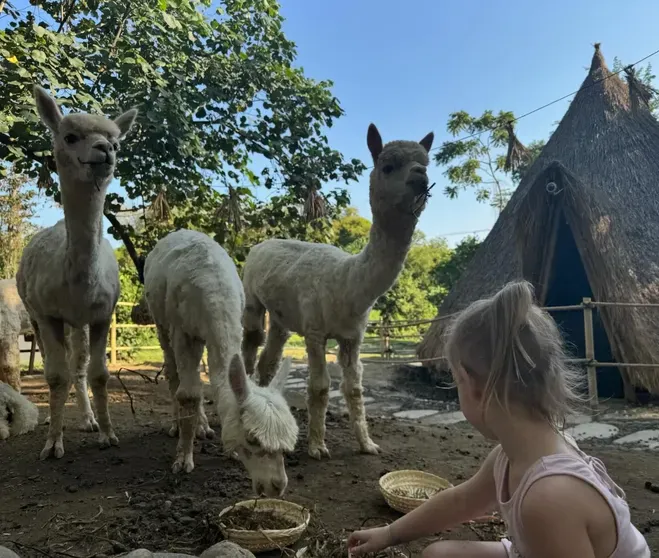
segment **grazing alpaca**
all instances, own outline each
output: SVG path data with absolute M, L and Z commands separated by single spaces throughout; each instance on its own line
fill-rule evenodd
M 101 448 L 119 444 L 111 423 L 108 407 L 106 353 L 107 337 L 114 308 L 119 297 L 118 265 L 111 245 L 103 236 L 103 212 L 106 190 L 113 177 L 119 141 L 130 129 L 137 114 L 134 108 L 112 121 L 103 116 L 79 113 L 62 115 L 55 101 L 41 87 L 35 87 L 35 98 L 40 117 L 53 134 L 53 152 L 59 174 L 64 220 L 36 234 L 24 250 L 17 276 L 18 291 L 30 316 L 33 328 L 43 350 L 45 375 L 50 391 L 50 422 L 47 440 L 40 457 L 45 460 L 51 453 L 58 459 L 64 455 L 62 430 L 64 409 L 72 379 L 76 379 L 77 399 L 86 431 L 100 430 L 99 439 Z M 88 375 L 99 420 L 97 425 L 90 405 L 86 382 Z
M 426 172 L 433 134 L 429 134 L 419 142 L 393 141 L 384 146 L 377 128 L 372 123 L 368 130 L 367 143 L 375 165 L 370 176 L 370 201 L 373 217 L 369 243 L 359 255 L 351 255 L 333 246 L 290 240 L 267 240 L 252 248 L 246 260 L 243 277 L 246 299 L 244 319 L 243 357 L 248 375 L 253 373 L 257 350 L 264 337 L 264 311 L 269 310 L 270 325 L 266 344 L 258 363 L 259 381 L 267 383 L 281 358 L 283 347 L 292 331 L 304 336 L 309 364 L 308 410 L 309 414 L 309 454 L 316 459 L 329 455 L 325 442 L 325 420 L 330 382 L 325 356 L 327 338 L 335 338 L 339 345 L 338 361 L 343 371 L 342 390 L 361 451 L 372 454 L 378 453 L 379 448 L 369 437 L 363 400 L 362 367 L 359 356 L 364 333 L 371 308 L 375 301 L 393 285 L 403 266 L 420 212 L 424 209 L 428 193 L 428 178 Z
M 37 424 L 38 418 L 38 410 L 37 406 L 6 383 L 0 381 L 0 440 L 5 440 L 11 436 L 16 436 L 33 431 Z
M 147 257 L 145 267 L 145 295 L 150 313 L 153 317 L 164 354 L 166 371 L 174 406 L 174 424 L 169 434 L 179 434 L 177 454 L 172 468 L 173 472 L 194 470 L 193 443 L 198 419 L 202 430 L 211 433 L 202 405 L 202 385 L 199 368 L 204 346 L 208 349 L 209 373 L 213 395 L 222 424 L 222 438 L 226 451 L 235 452 L 248 471 L 257 494 L 281 495 L 287 484 L 283 453 L 294 449 L 299 429 L 282 394 L 289 367 L 284 365 L 269 387 L 259 387 L 248 380 L 240 355 L 242 331 L 241 320 L 245 302 L 243 288 L 234 263 L 222 247 L 205 234 L 180 229 L 161 239 Z
M 32 329 L 29 316 L 18 293 L 16 280 L 13 278 L 0 280 L 0 382 L 6 383 L 19 393 L 21 391 L 19 338 L 21 334 L 32 333 Z

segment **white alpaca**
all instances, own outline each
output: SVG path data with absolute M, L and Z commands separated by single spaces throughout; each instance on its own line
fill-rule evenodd
M 18 436 L 33 431 L 37 425 L 38 417 L 38 410 L 37 406 L 13 388 L 4 382 L 0 382 L 0 440 L 5 440 L 11 436 Z
M 334 338 L 338 343 L 338 360 L 343 372 L 342 390 L 361 451 L 374 454 L 380 449 L 369 437 L 363 400 L 362 369 L 359 354 L 371 307 L 394 283 L 403 266 L 420 212 L 424 209 L 428 193 L 428 178 L 426 172 L 433 134 L 429 134 L 418 143 L 411 141 L 393 141 L 384 146 L 377 128 L 371 124 L 368 130 L 367 143 L 375 165 L 370 176 L 370 201 L 373 217 L 369 243 L 359 255 L 351 255 L 333 246 L 290 240 L 267 240 L 251 249 L 246 261 L 243 277 L 246 299 L 244 323 L 243 357 L 248 375 L 253 373 L 258 346 L 264 341 L 264 315 L 266 308 L 270 316 L 270 326 L 266 344 L 258 363 L 260 383 L 267 383 L 281 358 L 283 347 L 292 331 L 304 336 L 309 364 L 308 410 L 309 414 L 309 454 L 316 459 L 330 455 L 325 443 L 325 420 L 330 382 L 325 356 L 327 339 Z
M 119 297 L 118 265 L 111 245 L 103 236 L 103 210 L 107 188 L 113 177 L 119 141 L 130 129 L 137 114 L 134 108 L 112 121 L 103 116 L 79 113 L 62 115 L 55 101 L 41 87 L 35 87 L 35 98 L 40 117 L 53 134 L 53 152 L 58 171 L 64 218 L 55 225 L 36 234 L 24 250 L 17 276 L 18 291 L 30 315 L 35 334 L 39 336 L 43 351 L 45 375 L 50 391 L 50 425 L 46 443 L 40 455 L 42 460 L 52 454 L 58 459 L 64 455 L 62 430 L 64 409 L 72 380 L 76 379 L 77 402 L 83 417 L 83 427 L 89 431 L 100 430 L 99 439 L 101 448 L 119 444 L 111 423 L 108 407 L 106 353 L 107 338 L 113 310 Z M 90 405 L 86 381 L 88 375 L 98 417 L 97 423 Z
M 222 426 L 222 440 L 227 451 L 236 453 L 249 472 L 256 494 L 281 495 L 287 484 L 283 453 L 294 449 L 298 433 L 297 425 L 282 394 L 289 368 L 284 365 L 269 387 L 258 387 L 247 379 L 240 354 L 242 332 L 241 319 L 245 302 L 243 288 L 234 263 L 222 247 L 205 234 L 180 229 L 161 239 L 147 257 L 145 265 L 145 295 L 150 313 L 155 322 L 164 355 L 166 372 L 174 404 L 174 422 L 170 434 L 179 436 L 177 454 L 172 468 L 174 472 L 194 470 L 193 447 L 195 430 L 202 437 L 211 433 L 203 408 L 202 399 L 203 386 L 198 369 L 205 345 L 208 349 L 209 375 Z
M 19 338 L 21 334 L 31 333 L 32 329 L 29 316 L 19 296 L 15 278 L 0 280 L 0 382 L 4 382 L 20 393 L 21 389 L 20 366 L 20 357 Z

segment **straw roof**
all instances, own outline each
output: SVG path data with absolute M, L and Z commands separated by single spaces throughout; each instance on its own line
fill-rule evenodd
M 540 302 L 544 302 L 548 268 L 553 257 L 552 233 L 560 214 L 564 216 L 574 236 L 595 300 L 608 301 L 659 303 L 659 123 L 650 113 L 644 91 L 628 76 L 628 84 L 609 71 L 599 48 L 596 44 L 590 71 L 562 120 L 536 161 L 530 168 L 491 231 L 440 309 L 439 316 L 455 313 L 477 299 L 491 296 L 508 281 L 524 277 L 534 283 Z M 659 363 L 659 308 L 606 307 L 602 309 L 602 319 L 617 362 Z M 448 320 L 433 323 L 418 350 L 420 358 L 440 357 L 443 350 L 443 335 Z M 642 386 L 654 393 L 659 393 L 659 366 L 655 369 L 627 369 L 633 384 Z

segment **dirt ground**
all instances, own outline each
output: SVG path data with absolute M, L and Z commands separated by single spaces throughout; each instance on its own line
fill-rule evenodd
M 102 557 L 138 548 L 197 554 L 222 538 L 216 523 L 219 511 L 238 500 L 251 497 L 251 483 L 241 464 L 223 455 L 218 441 L 196 441 L 195 469 L 190 475 L 170 473 L 176 442 L 165 433 L 170 413 L 169 395 L 165 381 L 153 382 L 156 370 L 142 370 L 148 379 L 122 371 L 121 378 L 132 398 L 133 413 L 126 391 L 114 374 L 110 384 L 112 403 L 111 412 L 121 446 L 102 451 L 97 448 L 97 435 L 79 432 L 73 394 L 66 411 L 65 456 L 60 460 L 39 461 L 38 456 L 46 437 L 46 427 L 41 425 L 32 433 L 0 444 L 0 544 L 12 547 L 22 556 Z M 286 460 L 290 486 L 285 497 L 315 510 L 313 515 L 334 532 L 382 524 L 399 516 L 388 508 L 378 490 L 378 478 L 387 471 L 405 468 L 425 469 L 457 483 L 473 474 L 491 446 L 465 424 L 445 426 L 428 426 L 387 418 L 371 419 L 371 434 L 384 451 L 380 456 L 360 455 L 346 418 L 335 411 L 327 417 L 327 442 L 333 458 L 318 463 L 306 455 L 306 414 L 300 410 L 295 412 L 302 430 L 297 451 Z M 584 449 L 603 459 L 613 477 L 626 490 L 635 524 L 644 533 L 653 551 L 659 551 L 659 495 L 644 488 L 646 481 L 659 482 L 659 452 L 622 450 L 602 442 L 594 444 L 582 443 Z M 471 524 L 440 535 L 446 538 L 493 539 L 501 535 L 499 525 Z M 24 377 L 24 393 L 41 406 L 41 421 L 46 413 L 47 388 L 41 376 Z M 408 549 L 415 557 L 422 545 L 416 544 Z

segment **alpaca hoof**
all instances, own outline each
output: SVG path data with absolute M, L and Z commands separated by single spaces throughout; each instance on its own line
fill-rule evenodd
M 112 446 L 118 446 L 119 442 L 117 437 L 114 433 L 110 433 L 108 436 L 103 433 L 99 436 L 99 445 L 100 449 L 106 449 Z
M 203 440 L 206 439 L 213 439 L 215 435 L 215 431 L 208 426 L 203 426 L 201 425 L 197 427 L 196 437 Z
M 368 442 L 362 445 L 361 446 L 361 452 L 365 454 L 377 455 L 377 454 L 381 453 L 381 448 L 371 440 L 368 441 Z
M 178 427 L 176 424 L 169 429 L 168 434 L 171 437 L 178 437 Z
M 93 416 L 91 417 L 86 417 L 81 423 L 80 427 L 81 431 L 86 432 L 99 432 L 99 427 L 98 423 Z
M 49 414 L 44 420 L 44 425 L 49 425 L 50 423 L 51 418 Z
M 310 446 L 308 452 L 311 457 L 317 460 L 321 460 L 323 457 L 330 458 L 331 456 L 329 451 L 324 443 L 321 445 L 316 445 Z
M 185 459 L 184 457 L 180 457 L 175 460 L 172 466 L 172 473 L 177 474 L 183 471 L 190 473 L 194 469 L 194 465 L 192 457 Z
M 48 439 L 43 449 L 40 454 L 40 459 L 43 460 L 47 459 L 51 454 L 57 459 L 62 458 L 64 454 L 64 449 L 62 440 L 56 441 Z

